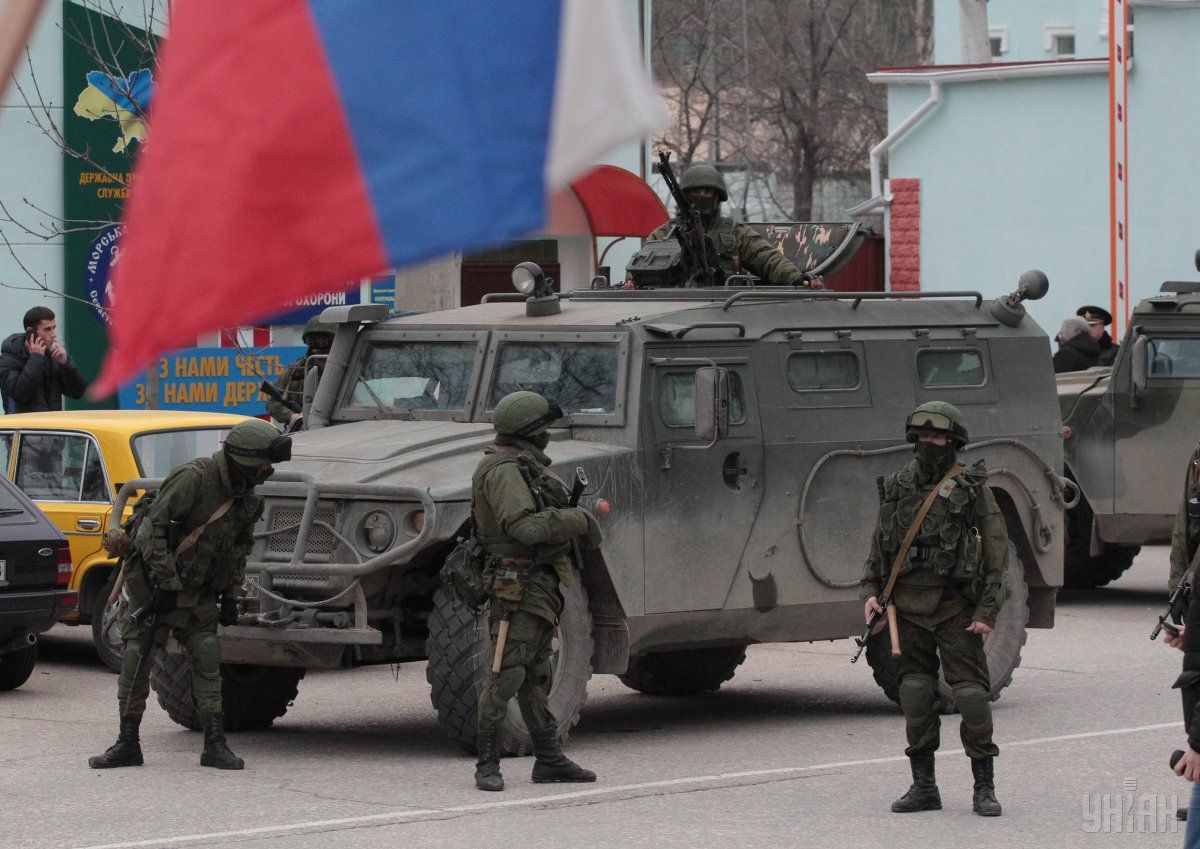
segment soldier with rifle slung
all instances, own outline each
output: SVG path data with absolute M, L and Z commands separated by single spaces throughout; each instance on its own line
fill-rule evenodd
M 561 411 L 535 392 L 519 391 L 501 398 L 494 411 L 495 444 L 486 448 L 472 480 L 472 508 L 478 540 L 488 555 L 483 577 L 490 597 L 491 650 L 487 659 L 491 671 L 478 693 L 478 717 L 476 785 L 480 790 L 497 791 L 505 789 L 500 770 L 501 732 L 509 701 L 515 696 L 532 739 L 535 757 L 533 782 L 595 782 L 595 774 L 578 766 L 563 754 L 557 736 L 558 722 L 549 709 L 553 667 L 552 640 L 563 603 L 559 588 L 580 578 L 573 574 L 572 543 L 583 537 L 594 548 L 602 541 L 598 519 L 586 509 L 571 505 L 572 496 L 563 482 L 548 469 L 550 459 L 543 453 L 549 442 L 548 426 L 563 415 Z
M 720 215 L 720 205 L 728 199 L 728 192 L 721 173 L 711 164 L 692 164 L 677 182 L 669 162 L 669 154 L 661 152 L 660 169 L 677 205 L 677 216 L 651 233 L 645 241 L 658 241 L 679 238 L 689 274 L 687 286 L 722 286 L 731 275 L 752 273 L 766 284 L 822 288 L 820 283 L 804 274 L 776 248 L 749 226 Z
M 331 348 L 335 330 L 334 326 L 320 322 L 319 318 L 313 316 L 306 324 L 301 339 L 307 347 L 305 354 L 285 370 L 275 385 L 278 392 L 269 394 L 267 410 L 274 419 L 286 428 L 294 430 L 302 418 L 302 407 L 306 364 L 311 356 L 328 354 Z M 320 375 L 323 371 L 325 359 L 317 359 L 314 365 Z
M 913 444 L 916 456 L 905 468 L 883 479 L 879 517 L 860 588 L 868 623 L 886 614 L 899 680 L 899 700 L 905 720 L 913 785 L 892 807 L 893 813 L 942 809 L 933 761 L 939 744 L 940 719 L 936 708 L 939 662 L 961 713 L 960 737 L 971 763 L 974 780 L 973 811 L 982 816 L 1000 816 L 1001 809 L 994 792 L 993 759 L 999 752 L 992 739 L 989 672 L 982 637 L 992 631 L 1006 596 L 1008 536 L 1000 510 L 986 482 L 987 472 L 981 462 L 968 468 L 958 461 L 957 452 L 969 440 L 964 418 L 955 406 L 941 401 L 919 405 L 906 421 L 906 440 Z
M 143 765 L 139 730 L 149 690 L 149 672 L 156 646 L 164 645 L 170 633 L 185 647 L 190 662 L 192 694 L 202 722 L 204 741 L 201 765 L 224 769 L 242 769 L 245 763 L 228 749 L 224 733 L 217 624 L 236 624 L 246 561 L 253 544 L 252 532 L 264 506 L 253 489 L 274 474 L 273 463 L 290 460 L 291 440 L 266 422 L 252 418 L 232 427 L 221 451 L 177 466 L 166 478 L 134 532 L 124 569 L 130 600 L 122 626 L 124 653 L 117 686 L 121 728 L 117 742 L 101 755 L 89 758 L 89 766 L 96 769 Z

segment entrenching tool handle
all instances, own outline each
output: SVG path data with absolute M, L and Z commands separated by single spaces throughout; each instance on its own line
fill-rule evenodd
M 493 674 L 499 674 L 501 670 L 502 660 L 509 628 L 509 619 L 507 615 L 500 622 L 494 657 L 491 670 Z
M 886 609 L 892 656 L 897 657 L 901 656 L 901 651 L 899 639 L 898 620 L 894 605 L 889 604 Z

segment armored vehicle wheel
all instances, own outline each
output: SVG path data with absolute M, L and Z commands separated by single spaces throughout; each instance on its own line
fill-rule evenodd
M 27 647 L 0 657 L 0 691 L 12 690 L 19 687 L 28 680 L 36 664 L 38 653 L 38 646 L 36 642 Z
M 269 727 L 275 719 L 284 715 L 296 697 L 298 683 L 304 676 L 304 669 L 233 664 L 222 664 L 222 706 L 225 730 L 230 731 L 258 730 Z M 150 681 L 160 705 L 176 723 L 192 730 L 201 730 L 201 720 L 192 698 L 190 682 L 190 665 L 186 655 L 160 651 L 151 669 Z
M 427 680 L 431 686 L 431 700 L 438 713 L 439 722 L 446 733 L 470 751 L 474 752 L 476 729 L 476 696 L 479 682 L 488 672 L 490 660 L 486 610 L 477 615 L 440 586 L 434 597 L 434 607 L 429 619 Z M 577 580 L 574 586 L 562 589 L 564 607 L 555 639 L 555 661 L 549 708 L 559 723 L 559 738 L 565 740 L 571 728 L 578 722 L 581 709 L 586 699 L 586 688 L 591 675 L 593 644 L 590 613 L 585 590 Z M 531 750 L 531 741 L 515 700 L 510 703 L 502 735 L 502 749 L 507 754 L 527 755 Z
M 1091 589 L 1103 586 L 1118 578 L 1129 569 L 1141 546 L 1104 543 L 1102 551 L 1096 555 L 1090 555 L 1093 513 L 1087 502 L 1081 499 L 1079 504 L 1067 513 L 1067 534 L 1064 557 L 1064 586 L 1073 589 Z
M 123 590 L 113 604 L 107 603 L 112 587 L 111 579 L 96 597 L 91 620 L 93 643 L 101 660 L 110 670 L 120 673 L 124 644 L 121 638 L 121 620 L 128 603 L 128 594 Z
M 723 683 L 732 679 L 738 666 L 746 659 L 746 645 L 663 652 L 630 658 L 626 672 L 619 676 L 621 682 L 632 689 L 651 695 L 672 696 L 699 694 L 718 690 Z
M 1029 618 L 1028 587 L 1025 581 L 1023 564 L 1017 556 L 1015 547 L 1010 541 L 1007 554 L 1008 596 L 1002 608 L 993 632 L 984 638 L 984 648 L 988 661 L 992 701 L 998 700 L 1002 690 L 1011 682 L 1014 670 L 1019 666 L 1021 649 L 1026 639 L 1026 627 Z M 866 656 L 876 682 L 893 702 L 899 703 L 899 683 L 895 662 L 890 653 L 890 641 L 886 629 L 871 638 L 867 645 Z M 955 712 L 953 691 L 939 675 L 938 691 L 940 712 L 945 713 Z

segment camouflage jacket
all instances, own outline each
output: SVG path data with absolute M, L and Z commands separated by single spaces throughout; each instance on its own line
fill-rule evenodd
M 568 497 L 565 485 L 548 471 L 549 458 L 529 442 L 518 440 L 516 445 L 494 445 L 487 448 L 474 474 L 472 484 L 472 508 L 476 523 L 477 537 L 489 555 L 484 576 L 491 597 L 516 603 L 517 609 L 532 613 L 552 622 L 556 621 L 562 604 L 558 586 L 572 584 L 570 539 L 587 534 L 587 520 L 581 509 L 565 507 Z M 544 505 L 538 504 L 523 473 L 522 467 L 542 493 Z M 505 575 L 516 572 L 518 586 L 504 587 Z
M 1007 530 L 992 491 L 985 485 L 987 471 L 979 465 L 953 478 L 934 501 L 904 561 L 893 592 L 893 604 L 909 618 L 937 622 L 972 604 L 976 607 L 972 618 L 993 627 L 1007 593 Z M 887 581 L 897 552 L 920 507 L 934 485 L 942 478 L 923 477 L 916 460 L 885 479 L 883 496 L 860 589 L 861 599 L 879 595 Z
M 179 607 L 195 607 L 203 595 L 225 593 L 241 597 L 246 559 L 253 545 L 253 530 L 263 511 L 263 501 L 251 490 L 234 490 L 224 452 L 219 450 L 210 458 L 199 458 L 176 467 L 165 480 L 145 519 L 140 524 L 133 543 L 136 554 L 155 583 L 164 589 L 180 591 Z M 193 546 L 176 558 L 174 550 L 191 532 L 207 523 L 221 505 L 232 498 L 232 504 L 224 514 L 204 530 Z
M 717 252 L 720 265 L 719 285 L 732 274 L 750 272 L 769 285 L 801 285 L 804 281 L 801 271 L 776 248 L 749 226 L 721 216 L 712 227 L 706 229 L 706 234 L 710 237 Z M 679 219 L 673 219 L 651 233 L 647 241 L 671 239 L 672 228 L 677 225 Z
M 1183 575 L 1186 569 L 1195 568 L 1195 551 L 1192 547 L 1200 536 L 1200 528 L 1192 529 L 1193 544 L 1189 545 L 1189 535 L 1187 511 L 1187 503 L 1190 497 L 1200 497 L 1200 445 L 1198 445 L 1188 462 L 1181 501 L 1176 517 L 1171 538 L 1170 562 L 1171 568 L 1169 586 L 1173 589 Z M 1189 558 L 1189 550 L 1193 553 Z
M 304 366 L 308 355 L 306 354 L 286 369 L 275 384 L 288 400 L 292 401 L 302 408 L 305 373 Z M 285 404 L 274 398 L 268 398 L 266 408 L 271 417 L 281 424 L 285 425 L 289 423 L 294 411 L 290 410 Z M 318 377 L 322 374 L 325 360 L 317 360 Z

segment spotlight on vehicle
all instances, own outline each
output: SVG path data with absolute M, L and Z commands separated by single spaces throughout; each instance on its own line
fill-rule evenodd
M 556 315 L 561 312 L 561 304 L 558 296 L 553 292 L 553 278 L 547 278 L 541 268 L 535 263 L 526 261 L 518 264 L 512 271 L 512 282 L 518 292 L 529 296 L 526 301 L 526 312 L 528 317 L 542 317 Z

